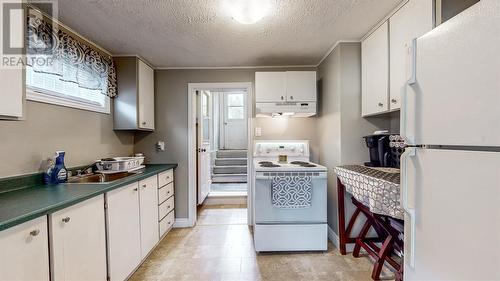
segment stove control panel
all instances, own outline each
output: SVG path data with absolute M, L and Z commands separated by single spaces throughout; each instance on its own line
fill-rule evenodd
M 254 149 L 254 157 L 266 157 L 273 156 L 286 155 L 290 157 L 309 157 L 309 145 L 308 141 L 256 141 Z

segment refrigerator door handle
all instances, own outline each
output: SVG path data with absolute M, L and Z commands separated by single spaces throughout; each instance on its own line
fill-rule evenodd
M 417 42 L 417 38 L 414 38 L 411 43 L 410 51 L 409 49 L 408 52 L 411 57 L 410 58 L 410 75 L 407 82 L 410 85 L 412 85 L 416 83 L 416 58 Z
M 407 55 L 411 56 L 410 61 L 410 76 L 407 82 L 407 84 L 404 90 L 401 94 L 401 107 L 400 130 L 400 134 L 408 145 L 416 145 L 415 140 L 415 130 L 414 126 L 415 120 L 415 109 L 409 106 L 415 102 L 415 96 L 412 100 L 413 103 L 409 102 L 409 92 L 415 94 L 414 86 L 416 86 L 416 62 L 417 38 L 412 40 L 411 48 L 410 46 Z
M 414 206 L 410 206 L 408 199 L 408 195 L 411 187 L 408 183 L 408 163 L 409 157 L 415 156 L 416 152 L 416 147 L 406 147 L 404 152 L 401 156 L 401 184 L 400 186 L 402 206 L 406 215 L 405 218 L 405 243 L 404 263 L 414 269 L 415 241 L 415 211 Z M 408 237 L 410 239 L 406 239 Z

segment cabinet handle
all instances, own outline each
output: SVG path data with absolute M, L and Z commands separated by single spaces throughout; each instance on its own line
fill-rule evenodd
M 145 187 L 148 185 L 144 184 L 142 186 L 143 188 L 147 188 Z
M 29 233 L 31 236 L 35 236 L 39 235 L 40 231 L 41 230 L 35 229 L 37 230 L 34 230 Z
M 146 122 L 142 122 L 142 125 L 146 125 Z
M 293 100 L 293 96 L 290 96 L 290 99 Z
M 138 188 L 134 188 L 133 190 L 136 191 L 138 191 Z
M 168 222 L 169 226 L 171 223 L 169 220 Z
M 167 191 L 167 194 L 170 194 L 170 191 Z
M 67 223 L 70 221 L 70 217 L 65 217 L 67 218 L 63 218 L 62 221 L 62 222 Z
M 284 96 L 281 96 L 281 100 L 284 100 Z
M 384 106 L 383 105 L 383 103 L 379 102 L 378 105 L 380 107 Z
M 393 103 L 397 103 L 397 100 L 395 99 L 391 99 L 392 104 Z
M 169 209 L 172 207 L 169 205 L 166 207 Z

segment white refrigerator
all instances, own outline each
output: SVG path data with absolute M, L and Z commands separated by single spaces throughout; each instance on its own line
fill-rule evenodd
M 403 98 L 401 113 L 401 133 L 409 145 L 401 159 L 401 184 L 402 202 L 405 212 L 404 280 L 500 280 L 500 0 L 483 0 L 413 42 L 413 51 L 409 56 L 409 82 Z

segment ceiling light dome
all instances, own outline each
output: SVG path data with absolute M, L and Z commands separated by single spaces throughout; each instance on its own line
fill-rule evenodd
M 270 0 L 225 0 L 225 8 L 231 17 L 237 21 L 243 24 L 251 24 L 255 23 L 260 20 L 266 15 L 267 15 L 270 9 Z

